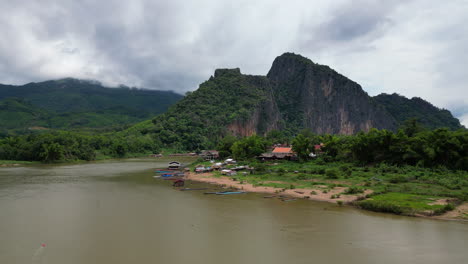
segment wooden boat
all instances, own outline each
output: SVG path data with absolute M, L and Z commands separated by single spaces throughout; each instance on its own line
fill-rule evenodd
M 153 178 L 160 178 L 162 176 L 158 175 L 154 175 L 156 176 L 153 176 Z
M 291 199 L 282 199 L 283 203 L 284 202 L 296 201 L 298 199 L 293 198 Z
M 185 185 L 185 181 L 182 179 L 177 179 L 179 180 L 175 180 L 173 183 L 173 187 L 183 187 Z
M 172 173 L 172 171 L 158 170 L 154 171 L 157 173 Z
M 218 192 L 214 194 L 219 195 L 224 195 L 239 194 L 243 194 L 247 192 L 239 191 L 224 191 L 222 192 Z
M 181 167 L 181 163 L 179 162 L 173 161 L 169 163 L 168 168 L 170 170 L 177 170 Z
M 278 196 L 275 195 L 271 195 L 273 196 L 265 196 L 262 198 L 274 198 Z
M 179 190 L 182 191 L 190 191 L 201 190 L 205 190 L 209 188 L 183 188 Z
M 217 194 L 217 192 L 204 192 L 204 194 Z

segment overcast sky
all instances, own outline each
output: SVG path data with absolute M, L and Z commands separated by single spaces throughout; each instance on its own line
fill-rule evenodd
M 450 110 L 468 127 L 468 0 L 383 0 L 379 1 L 361 0 L 302 0 L 264 0 L 260 1 L 248 0 L 225 1 L 217 0 L 121 0 L 96 1 L 92 0 L 0 0 L 0 84 L 23 84 L 27 82 L 72 77 L 98 80 L 110 86 L 121 84 L 152 89 L 173 90 L 180 93 L 196 89 L 200 83 L 209 78 L 216 68 L 240 67 L 243 73 L 266 75 L 275 57 L 289 51 L 301 54 L 318 63 L 328 65 L 361 85 L 370 95 L 395 92 L 409 97 L 418 96 L 436 105 Z

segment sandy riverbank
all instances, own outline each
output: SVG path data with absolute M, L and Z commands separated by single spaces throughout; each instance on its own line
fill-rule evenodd
M 264 193 L 270 195 L 281 195 L 296 198 L 308 199 L 309 200 L 336 203 L 341 200 L 344 203 L 349 203 L 357 200 L 359 196 L 361 196 L 372 193 L 372 190 L 367 190 L 363 193 L 356 195 L 347 195 L 341 194 L 347 188 L 345 187 L 336 187 L 324 194 L 322 189 L 318 187 L 314 189 L 303 189 L 299 188 L 295 189 L 288 189 L 260 186 L 255 186 L 249 183 L 242 183 L 238 181 L 235 181 L 231 178 L 223 176 L 219 177 L 215 177 L 212 173 L 195 173 L 191 172 L 186 174 L 186 179 L 189 180 L 231 187 L 248 192 Z M 463 203 L 454 210 L 438 216 L 432 216 L 416 215 L 421 217 L 445 220 L 465 220 L 464 215 L 468 214 L 468 203 Z M 338 198 L 333 199 L 331 196 L 340 194 L 342 195 Z M 310 194 L 314 191 L 317 194 Z
M 284 190 L 281 188 L 257 186 L 247 183 L 242 183 L 238 181 L 235 181 L 231 178 L 223 176 L 219 177 L 215 177 L 212 173 L 195 173 L 191 172 L 186 174 L 186 178 L 189 180 L 214 184 L 240 189 L 247 192 L 252 192 L 263 193 L 272 195 L 276 194 L 290 197 L 307 199 L 317 201 L 321 201 L 333 203 L 340 201 L 344 203 L 352 202 L 358 199 L 359 197 L 373 192 L 370 190 L 366 190 L 363 194 L 355 195 L 345 195 L 341 194 L 347 188 L 345 187 L 336 187 L 323 194 L 323 190 L 318 188 L 314 189 L 303 189 L 299 188 L 295 189 L 288 189 Z M 339 198 L 332 199 L 331 196 L 340 194 Z M 314 190 L 316 194 L 311 194 Z

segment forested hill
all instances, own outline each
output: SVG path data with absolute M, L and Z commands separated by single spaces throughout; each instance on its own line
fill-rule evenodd
M 440 109 L 428 102 L 418 97 L 414 97 L 410 99 L 395 93 L 392 94 L 381 94 L 374 97 L 377 102 L 385 107 L 388 112 L 395 118 L 399 125 L 402 125 L 406 120 L 415 119 L 425 127 L 429 129 L 434 129 L 442 127 L 446 127 L 452 130 L 455 130 L 463 127 L 458 119 L 454 117 L 447 109 Z
M 163 145 L 190 150 L 213 147 L 220 138 L 230 134 L 236 136 L 264 135 L 273 130 L 280 130 L 288 136 L 294 136 L 302 129 L 307 129 L 317 134 L 354 134 L 360 131 L 368 131 L 373 128 L 395 131 L 406 119 L 413 118 L 421 119 L 424 115 L 434 115 L 438 117 L 423 119 L 423 123 L 427 128 L 446 127 L 454 129 L 460 127 L 459 123 L 447 110 L 439 110 L 412 98 L 409 103 L 400 104 L 401 98 L 388 97 L 385 101 L 371 97 L 356 83 L 327 66 L 317 64 L 308 59 L 294 53 L 285 53 L 275 59 L 270 70 L 266 76 L 243 75 L 239 69 L 219 69 L 205 82 L 200 85 L 199 89 L 189 94 L 166 113 L 153 119 L 153 124 L 141 130 L 144 134 L 149 133 L 160 140 Z
M 32 127 L 40 127 L 56 129 L 83 128 L 87 127 L 98 128 L 135 123 L 155 116 L 166 111 L 169 107 L 184 96 L 170 91 L 145 90 L 125 87 L 115 88 L 107 88 L 96 82 L 68 78 L 65 79 L 26 84 L 21 86 L 5 85 L 0 85 L 0 128 L 2 132 L 14 130 L 23 130 Z

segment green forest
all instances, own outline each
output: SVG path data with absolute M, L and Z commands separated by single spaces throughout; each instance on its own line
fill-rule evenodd
M 76 130 L 86 129 L 103 130 L 121 130 L 125 127 L 151 118 L 166 111 L 172 105 L 184 96 L 168 91 L 161 91 L 137 89 L 127 87 L 107 88 L 96 82 L 68 78 L 66 79 L 56 80 L 37 83 L 30 83 L 22 86 L 0 85 L 0 136 L 26 134 L 33 130 L 41 129 Z

